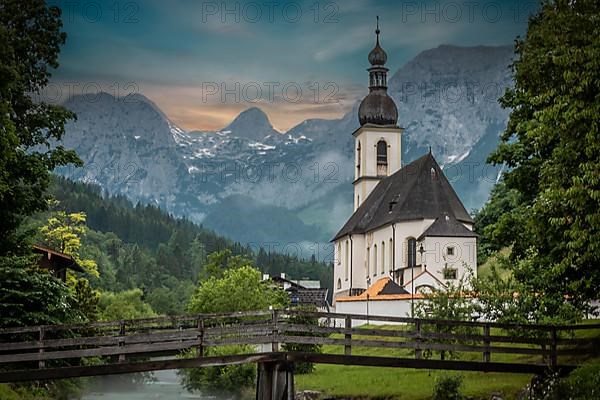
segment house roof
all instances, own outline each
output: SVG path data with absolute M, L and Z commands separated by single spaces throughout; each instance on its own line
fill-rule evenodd
M 415 277 L 404 284 L 403 287 L 409 287 L 413 282 L 415 283 L 419 280 L 423 279 L 424 275 L 428 275 L 431 277 L 441 285 L 446 288 L 446 284 L 439 279 L 428 271 L 426 268 L 425 270 L 416 275 Z
M 388 224 L 400 221 L 426 219 L 435 219 L 444 213 L 451 215 L 460 222 L 474 223 L 472 219 L 468 213 L 431 153 L 428 153 L 402 168 L 395 173 L 381 180 L 347 222 L 335 236 L 333 240 L 354 233 L 363 233 Z
M 318 307 L 323 307 L 328 305 L 327 298 L 328 290 L 325 288 L 312 289 L 296 289 L 295 294 L 298 298 L 298 302 L 301 304 L 312 304 Z
M 85 270 L 77 263 L 73 257 L 64 253 L 39 245 L 33 245 L 32 248 L 35 253 L 43 254 L 50 260 L 54 259 L 59 261 L 61 267 L 68 268 L 80 272 L 85 272 Z
M 320 280 L 294 280 L 286 278 L 279 276 L 274 276 L 269 278 L 278 283 L 286 283 L 293 287 L 304 289 L 321 289 Z
M 421 235 L 418 239 L 419 241 L 426 237 L 479 237 L 479 235 L 467 228 L 452 215 L 450 214 L 444 213 L 436 219 Z
M 337 298 L 336 301 L 363 301 L 367 300 L 371 301 L 408 299 L 411 298 L 410 293 L 396 283 L 389 277 L 385 277 L 378 280 L 365 291 L 358 296 L 354 296 Z M 414 298 L 417 298 L 416 294 Z

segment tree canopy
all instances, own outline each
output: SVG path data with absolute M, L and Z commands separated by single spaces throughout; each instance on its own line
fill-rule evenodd
M 544 295 L 543 311 L 548 315 L 573 315 L 563 309 L 569 305 L 583 310 L 590 299 L 596 299 L 600 290 L 600 271 L 597 267 L 600 261 L 600 137 L 598 116 L 600 109 L 600 2 L 593 0 L 547 0 L 542 3 L 541 10 L 530 19 L 526 36 L 516 41 L 516 59 L 514 63 L 514 88 L 508 90 L 500 101 L 503 106 L 511 109 L 509 121 L 498 148 L 488 160 L 509 167 L 503 178 L 507 189 L 518 193 L 514 207 L 497 220 L 488 230 L 512 249 L 510 265 L 515 278 L 527 292 Z
M 244 265 L 224 270 L 222 279 L 213 275 L 200 283 L 189 304 L 189 311 L 193 313 L 207 313 L 264 310 L 270 307 L 281 308 L 287 304 L 288 294 L 279 289 L 275 289 L 262 280 L 261 272 L 249 265 Z
M 17 231 L 25 216 L 46 208 L 47 191 L 50 181 L 50 173 L 55 167 L 73 163 L 79 165 L 81 162 L 75 153 L 60 146 L 52 147 L 52 140 L 58 140 L 63 136 L 65 123 L 76 116 L 61 106 L 34 100 L 33 95 L 39 95 L 48 82 L 51 68 L 57 68 L 60 46 L 65 42 L 66 34 L 62 31 L 61 13 L 59 7 L 48 7 L 43 0 L 35 0 L 24 2 L 17 0 L 4 0 L 0 6 L 0 89 L 0 115 L 2 133 L 0 137 L 0 238 L 0 255 L 28 251 Z

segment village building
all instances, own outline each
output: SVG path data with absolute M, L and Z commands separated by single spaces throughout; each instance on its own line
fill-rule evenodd
M 294 280 L 287 277 L 285 273 L 282 273 L 278 276 L 276 275 L 272 277 L 267 274 L 263 274 L 263 281 L 271 281 L 275 285 L 286 292 L 290 298 L 290 305 L 293 307 L 314 306 L 318 311 L 329 312 L 330 308 L 327 298 L 328 294 L 328 288 L 322 288 L 319 280 L 302 279 L 298 280 Z
M 66 281 L 67 269 L 81 273 L 85 272 L 83 268 L 71 256 L 55 250 L 39 245 L 33 245 L 32 248 L 34 253 L 41 255 L 38 259 L 38 266 L 51 272 L 56 278 L 60 279 L 64 282 Z
M 476 274 L 477 261 L 476 257 L 477 235 L 473 230 L 473 221 L 431 151 L 407 165 L 402 164 L 402 129 L 398 124 L 398 111 L 393 99 L 387 94 L 387 55 L 380 45 L 380 30 L 377 26 L 375 47 L 369 54 L 369 93 L 362 101 L 358 110 L 360 126 L 353 134 L 355 140 L 354 197 L 354 212 L 332 240 L 334 245 L 334 285 L 333 302 L 337 312 L 365 310 L 367 300 L 371 305 L 370 313 L 380 310 L 380 315 L 406 316 L 407 302 L 412 302 L 428 291 L 445 289 L 450 283 L 458 281 L 469 274 Z M 381 300 L 381 307 L 374 305 Z

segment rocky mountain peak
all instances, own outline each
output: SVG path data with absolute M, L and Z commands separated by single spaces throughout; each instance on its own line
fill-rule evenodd
M 263 140 L 267 135 L 279 134 L 273 127 L 270 122 L 267 115 L 258 107 L 251 107 L 241 113 L 225 128 L 221 131 L 230 131 L 231 135 L 251 140 Z

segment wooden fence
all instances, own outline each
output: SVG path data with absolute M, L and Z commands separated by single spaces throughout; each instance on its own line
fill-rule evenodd
M 456 321 L 369 316 L 368 322 L 389 325 L 384 327 L 371 325 L 352 327 L 367 321 L 364 315 L 338 314 L 289 310 L 266 311 L 156 318 L 93 323 L 84 325 L 56 325 L 0 329 L 0 382 L 19 381 L 146 371 L 165 369 L 270 361 L 284 359 L 291 362 L 306 361 L 337 364 L 535 373 L 551 368 L 568 372 L 576 366 L 581 358 L 599 352 L 600 324 L 555 326 L 549 325 L 520 325 L 467 321 Z M 213 357 L 210 348 L 227 345 L 246 345 L 238 355 Z M 321 353 L 285 351 L 288 344 L 312 344 L 325 346 Z M 386 349 L 390 354 L 374 356 L 369 354 L 369 348 Z M 301 322 L 311 319 L 319 323 Z

